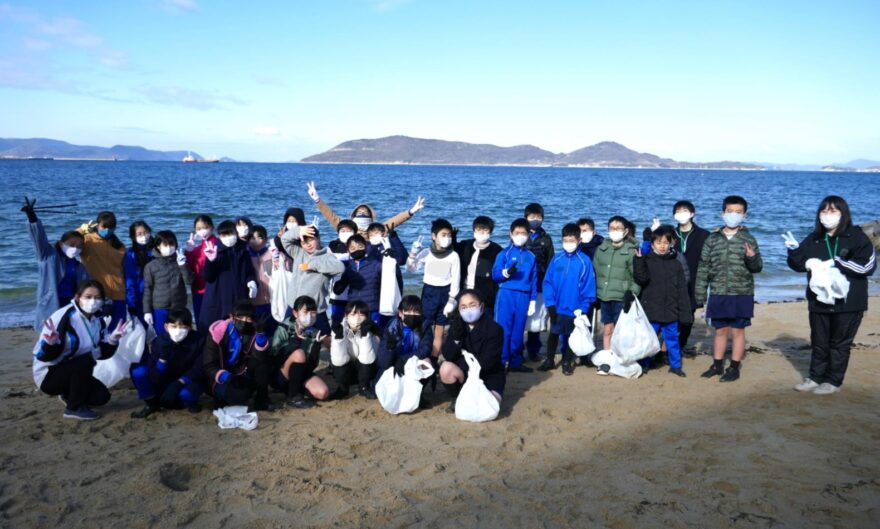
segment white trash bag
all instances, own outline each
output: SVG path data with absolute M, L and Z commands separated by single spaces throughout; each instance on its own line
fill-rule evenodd
M 834 265 L 834 260 L 829 260 L 824 261 L 814 258 L 807 261 L 810 265 L 810 274 L 809 288 L 817 297 L 818 301 L 824 304 L 833 305 L 837 299 L 844 299 L 847 297 L 850 285 L 848 279 Z
M 611 350 L 616 354 L 623 364 L 629 364 L 656 354 L 660 349 L 660 344 L 656 333 L 650 323 L 640 303 L 636 297 L 633 301 L 629 311 L 621 313 L 614 328 L 611 340 Z
M 397 278 L 398 263 L 393 257 L 385 256 L 382 260 L 379 312 L 381 315 L 388 316 L 396 315 L 401 298 L 401 294 Z
M 526 326 L 526 332 L 532 332 L 539 333 L 549 330 L 549 315 L 543 301 L 543 293 L 538 293 L 536 301 L 536 309 L 533 315 L 527 317 Z
M 222 429 L 232 429 L 236 428 L 246 430 L 252 430 L 258 427 L 258 416 L 256 412 L 248 412 L 247 406 L 228 406 L 213 411 L 213 415 L 218 418 L 218 426 Z
M 376 384 L 375 391 L 377 398 L 383 409 L 392 414 L 411 413 L 418 408 L 423 387 L 420 381 L 433 375 L 434 370 L 429 361 L 412 356 L 404 365 L 404 376 L 396 376 L 393 367 L 389 367 L 382 375 Z
M 597 366 L 597 375 L 613 375 L 628 379 L 635 379 L 640 377 L 643 373 L 641 365 L 637 362 L 632 362 L 628 364 L 622 363 L 617 355 L 612 350 L 603 349 L 594 353 L 591 358 L 591 362 Z M 607 365 L 609 369 L 607 372 L 602 369 L 602 365 Z
M 273 269 L 269 284 L 271 315 L 279 323 L 284 321 L 286 317 L 288 306 L 288 292 L 289 284 L 292 273 L 286 270 L 283 265 L 278 268 Z
M 130 365 L 140 362 L 146 344 L 147 332 L 143 325 L 138 318 L 132 318 L 130 322 L 130 327 L 120 340 L 115 354 L 111 358 L 104 360 L 98 360 L 93 372 L 93 376 L 102 382 L 105 386 L 109 388 L 115 385 L 125 378 L 130 378 Z
M 572 352 L 577 356 L 585 356 L 595 352 L 595 345 L 593 340 L 592 329 L 589 319 L 585 313 L 575 318 L 574 323 L 575 328 L 568 339 L 568 345 Z
M 479 362 L 471 352 L 462 351 L 463 356 L 469 367 L 467 378 L 457 398 L 455 405 L 455 416 L 460 420 L 472 422 L 484 422 L 494 420 L 498 416 L 500 409 L 500 403 L 479 377 L 481 369 Z

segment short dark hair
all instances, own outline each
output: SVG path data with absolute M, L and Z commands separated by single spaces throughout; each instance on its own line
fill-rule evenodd
M 265 241 L 268 237 L 267 231 L 265 227 L 261 225 L 255 225 L 252 229 L 252 235 L 257 236 Z
M 249 317 L 253 318 L 255 315 L 255 307 L 253 303 L 249 300 L 243 300 L 237 302 L 234 307 L 232 313 L 232 317 Z
M 377 230 L 381 231 L 383 234 L 387 231 L 385 225 L 379 222 L 374 222 L 370 224 L 369 224 L 367 229 L 366 232 L 368 233 L 372 231 Z
M 363 301 L 359 300 L 353 300 L 348 302 L 345 308 L 344 312 L 346 315 L 356 313 L 366 315 L 368 318 L 370 315 L 369 306 Z
M 690 213 L 695 214 L 695 208 L 694 204 L 690 201 L 686 200 L 678 200 L 674 205 L 672 209 L 673 216 L 679 208 L 683 208 L 687 209 Z
M 476 229 L 479 227 L 487 228 L 490 232 L 494 232 L 495 223 L 493 219 L 487 216 L 480 215 L 475 218 L 472 224 L 472 229 Z
M 309 296 L 304 295 L 297 297 L 292 307 L 294 311 L 298 311 L 305 307 L 308 310 L 313 310 L 317 311 L 317 304 L 315 300 Z
M 361 235 L 356 232 L 347 240 L 346 247 L 349 248 L 354 243 L 360 243 L 366 247 L 367 243 L 366 239 Z
M 846 230 L 852 226 L 852 221 L 850 209 L 846 200 L 839 196 L 831 195 L 824 198 L 821 202 L 817 210 L 815 220 L 815 234 L 824 235 L 827 231 L 820 221 L 820 213 L 829 206 L 833 206 L 841 212 L 841 218 L 835 233 L 839 233 Z
M 564 238 L 568 236 L 574 237 L 579 239 L 580 235 L 580 230 L 577 225 L 572 223 L 567 223 L 562 229 L 562 237 Z
M 184 308 L 172 308 L 168 313 L 165 319 L 165 324 L 182 324 L 187 327 L 191 327 L 193 323 L 192 315 L 188 309 Z
M 106 295 L 104 287 L 101 283 L 94 279 L 89 279 L 79 283 L 76 290 L 76 295 L 81 296 L 87 288 L 96 288 L 99 292 L 102 299 L 106 299 Z
M 624 224 L 626 229 L 629 233 L 629 236 L 634 238 L 637 228 L 635 224 L 631 221 L 627 219 L 626 218 Z
M 312 226 L 314 233 L 312 236 L 302 235 L 300 240 L 307 239 L 311 238 L 320 239 L 320 234 L 319 230 L 317 226 Z
M 657 240 L 664 237 L 671 243 L 675 242 L 677 238 L 675 229 L 671 225 L 665 224 L 660 226 L 655 230 L 650 233 L 650 240 L 652 243 Z
M 253 228 L 253 223 L 249 217 L 245 216 L 239 216 L 234 219 L 235 225 L 237 226 L 242 223 L 243 223 L 247 226 L 249 230 Z
M 71 231 L 64 232 L 58 242 L 63 242 L 68 240 L 71 238 L 78 238 L 84 241 L 84 235 L 80 232 L 73 230 L 69 230 Z
M 159 248 L 161 244 L 165 244 L 171 246 L 178 246 L 178 241 L 176 235 L 173 231 L 167 230 L 160 230 L 155 236 L 154 240 L 154 244 L 155 248 Z
M 530 224 L 526 219 L 522 218 L 518 218 L 513 221 L 510 226 L 510 230 L 511 234 L 516 228 L 524 228 L 527 232 L 530 231 Z
M 418 296 L 414 295 L 405 295 L 401 300 L 398 306 L 398 311 L 404 312 L 405 311 L 417 311 L 422 314 L 423 308 L 421 300 Z
M 592 218 L 586 217 L 584 218 L 580 218 L 577 222 L 578 227 L 585 225 L 590 226 L 591 230 L 595 231 L 595 223 Z
M 528 217 L 528 215 L 532 214 L 536 214 L 540 215 L 543 219 L 545 215 L 543 206 L 538 203 L 529 203 L 525 208 L 524 213 L 524 217 Z
M 206 224 L 212 228 L 214 228 L 214 224 L 213 220 L 210 215 L 205 214 L 201 214 L 196 216 L 193 222 L 193 227 L 200 222 Z
M 349 228 L 353 233 L 357 234 L 358 230 L 357 224 L 353 221 L 349 219 L 343 219 L 337 224 L 336 229 L 337 233 L 344 228 Z
M 748 211 L 748 204 L 746 200 L 742 196 L 736 195 L 730 195 L 725 197 L 722 204 L 722 213 L 728 205 L 742 205 L 745 213 Z
M 223 220 L 217 227 L 217 231 L 218 235 L 237 235 L 236 225 L 233 221 L 229 220 Z
M 443 218 L 439 218 L 432 221 L 431 228 L 431 233 L 436 234 L 445 229 L 449 230 L 451 232 L 453 231 L 453 227 L 451 223 L 447 220 Z
M 300 208 L 292 207 L 286 210 L 284 215 L 283 222 L 286 224 L 289 218 L 293 217 L 293 218 L 297 223 L 297 225 L 305 225 L 304 211 Z
M 629 221 L 624 217 L 619 215 L 615 215 L 615 216 L 610 217 L 607 224 L 610 226 L 613 223 L 617 222 L 621 223 L 624 227 L 626 229 L 629 225 Z

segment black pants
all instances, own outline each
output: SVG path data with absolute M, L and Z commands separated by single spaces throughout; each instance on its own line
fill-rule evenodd
M 245 405 L 253 396 L 255 405 L 268 403 L 268 388 L 271 369 L 270 363 L 263 358 L 253 355 L 248 359 L 247 370 L 243 374 L 230 376 L 222 388 L 215 386 L 214 391 L 215 398 L 220 406 L 231 405 Z
M 106 386 L 92 375 L 95 364 L 94 359 L 89 355 L 80 355 L 72 359 L 50 367 L 40 387 L 41 391 L 52 396 L 60 395 L 66 400 L 68 409 L 76 410 L 83 406 L 101 406 L 110 401 L 110 393 Z
M 692 323 L 685 323 L 679 322 L 678 326 L 679 332 L 679 347 L 682 354 L 684 353 L 686 346 L 694 324 Z M 696 311 L 692 311 L 694 318 L 691 322 L 696 321 Z
M 809 317 L 812 351 L 809 376 L 815 383 L 829 383 L 838 387 L 842 385 L 848 364 L 851 346 L 856 335 L 864 312 L 831 313 L 833 314 L 810 312 Z

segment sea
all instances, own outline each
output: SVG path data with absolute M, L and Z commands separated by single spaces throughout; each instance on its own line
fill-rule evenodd
M 217 223 L 243 214 L 275 234 L 288 207 L 302 207 L 309 221 L 316 217 L 325 242 L 336 236 L 307 194 L 306 183 L 313 180 L 322 198 L 341 216 L 348 216 L 356 203 L 370 203 L 382 221 L 412 206 L 420 195 L 425 197 L 425 208 L 397 230 L 407 248 L 419 235 L 430 241 L 430 221 L 443 216 L 460 229 L 459 237 L 470 237 L 473 217 L 486 214 L 496 220 L 495 241 L 506 246 L 509 223 L 521 215 L 528 202 L 542 203 L 546 214 L 544 225 L 559 249 L 563 225 L 584 216 L 595 219 L 598 233 L 606 235 L 608 217 L 621 214 L 636 223 L 639 235 L 655 216 L 674 225 L 672 205 L 681 198 L 696 204 L 696 223 L 710 229 L 720 226 L 721 200 L 728 194 L 740 194 L 750 202 L 746 224 L 757 239 L 765 263 L 763 272 L 756 276 L 756 299 L 761 302 L 793 300 L 804 297 L 805 275 L 793 272 L 785 264 L 786 253 L 781 234 L 789 230 L 800 240 L 810 232 L 820 200 L 831 193 L 842 196 L 849 202 L 856 224 L 880 218 L 880 175 L 873 173 L 582 168 L 232 163 L 184 164 L 179 162 L 41 161 L 0 160 L 0 179 L 6 191 L 0 197 L 0 219 L 9 236 L 0 239 L 0 329 L 28 325 L 33 321 L 38 259 L 28 235 L 26 215 L 20 211 L 26 197 L 37 198 L 37 205 L 76 204 L 73 208 L 39 214 L 53 243 L 62 233 L 94 218 L 100 210 L 113 210 L 119 220 L 117 235 L 129 246 L 128 226 L 135 220 L 145 219 L 154 231 L 172 229 L 183 242 L 192 230 L 194 216 L 209 213 Z M 420 276 L 404 274 L 407 290 L 420 289 Z M 871 279 L 871 292 L 880 293 L 879 274 Z

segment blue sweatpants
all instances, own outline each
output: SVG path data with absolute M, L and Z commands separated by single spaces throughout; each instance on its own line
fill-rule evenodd
M 512 368 L 519 368 L 523 362 L 523 340 L 530 297 L 529 292 L 517 291 L 506 289 L 500 289 L 496 298 L 495 315 L 496 322 L 504 329 L 504 341 L 502 351 L 502 362 Z
M 197 403 L 203 391 L 201 384 L 191 381 L 184 385 L 174 392 L 168 391 L 173 381 L 154 383 L 149 376 L 151 368 L 155 371 L 156 367 L 150 367 L 144 364 L 139 364 L 131 366 L 130 373 L 133 384 L 137 390 L 139 398 L 143 400 L 154 398 L 158 398 L 163 407 L 172 409 L 187 408 Z
M 668 353 L 669 364 L 671 368 L 682 368 L 680 344 L 679 343 L 679 336 L 678 321 L 667 323 L 660 323 L 650 322 L 656 333 L 662 333 L 663 339 L 666 345 Z

